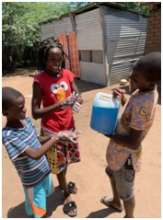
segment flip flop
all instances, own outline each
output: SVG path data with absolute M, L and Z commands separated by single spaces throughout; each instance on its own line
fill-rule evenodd
M 111 177 L 113 173 L 107 166 L 105 169 L 105 173 L 110 177 Z
M 77 192 L 77 188 L 75 184 L 75 183 L 70 181 L 67 185 L 67 189 L 69 193 L 76 194 Z
M 111 200 L 109 201 L 105 195 L 100 201 L 101 203 L 108 207 L 113 209 L 117 212 L 122 212 L 122 208 L 116 207 L 115 206 L 111 204 Z
M 70 217 L 75 217 L 77 214 L 77 206 L 75 202 L 74 201 L 70 201 L 66 203 L 65 203 L 63 208 L 63 212 L 69 216 Z

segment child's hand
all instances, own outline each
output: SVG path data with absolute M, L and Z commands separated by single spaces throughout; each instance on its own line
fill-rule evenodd
M 64 105 L 67 106 L 72 106 L 75 102 L 77 98 L 72 94 L 73 95 L 71 95 L 64 100 Z
M 50 140 L 51 137 L 47 136 L 43 135 L 45 136 L 38 136 L 38 138 L 41 144 L 43 144 Z
M 79 95 L 77 99 L 77 103 L 78 102 L 81 104 L 83 104 L 84 101 L 81 95 Z
M 79 132 L 78 131 L 72 132 L 74 131 L 62 131 L 58 133 L 59 140 L 63 143 L 66 143 L 71 142 L 76 144 L 79 137 Z
M 115 98 L 120 97 L 125 94 L 125 90 L 117 88 L 112 90 L 113 92 L 113 97 Z
M 63 101 L 59 102 L 59 106 L 62 110 L 63 109 L 70 105 L 69 98 L 69 97 Z
M 117 88 L 118 89 L 113 89 L 113 98 L 115 98 L 119 97 L 122 105 L 124 105 L 126 103 L 125 90 Z

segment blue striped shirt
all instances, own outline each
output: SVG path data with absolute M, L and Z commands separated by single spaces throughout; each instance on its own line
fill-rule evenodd
M 3 128 L 2 133 L 2 138 L 4 146 L 5 146 L 9 156 L 15 167 L 19 175 L 24 186 L 28 187 L 33 186 L 37 184 L 44 179 L 45 176 L 50 173 L 50 170 L 46 156 L 43 156 L 38 159 L 34 159 L 30 157 L 27 155 L 21 155 L 30 147 L 36 149 L 40 147 L 40 143 L 37 137 L 37 134 L 34 125 L 33 126 L 32 121 L 30 118 L 26 118 L 23 122 L 25 127 L 21 128 L 11 128 L 9 127 Z

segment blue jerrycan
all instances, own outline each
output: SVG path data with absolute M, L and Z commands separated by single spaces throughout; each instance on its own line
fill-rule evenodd
M 114 133 L 117 123 L 118 115 L 120 107 L 120 100 L 116 98 L 113 98 L 113 96 L 114 95 L 100 92 L 98 92 L 95 97 L 93 102 L 92 109 L 91 119 L 90 126 L 94 130 L 104 134 L 111 135 Z

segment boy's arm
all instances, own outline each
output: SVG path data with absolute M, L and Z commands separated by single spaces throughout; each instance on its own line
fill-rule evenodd
M 27 150 L 26 149 L 24 153 L 30 157 L 34 159 L 38 159 L 43 155 L 53 146 L 54 146 L 54 144 L 58 141 L 58 137 L 54 136 L 49 139 L 51 140 L 49 140 L 39 148 L 35 149 L 34 149 L 31 147 L 30 146 Z
M 124 136 L 117 134 L 116 134 L 112 136 L 109 137 L 116 142 L 116 143 L 128 148 L 132 150 L 137 150 L 139 147 L 142 141 L 142 137 L 143 131 L 132 129 L 134 128 L 130 128 L 130 133 L 128 135 Z
M 42 135 L 38 136 L 39 141 L 42 145 L 43 144 L 50 140 L 51 137 L 47 136 L 40 136 Z

